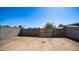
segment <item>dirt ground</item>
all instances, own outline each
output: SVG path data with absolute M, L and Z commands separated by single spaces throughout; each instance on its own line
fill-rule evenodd
M 13 38 L 0 42 L 0 51 L 79 51 L 79 43 L 78 43 L 66 38 L 45 38 L 31 37 L 13 37 Z

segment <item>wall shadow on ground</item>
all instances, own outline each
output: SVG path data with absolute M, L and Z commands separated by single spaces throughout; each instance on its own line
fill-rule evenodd
M 65 37 L 71 40 L 79 43 L 79 39 L 69 37 Z

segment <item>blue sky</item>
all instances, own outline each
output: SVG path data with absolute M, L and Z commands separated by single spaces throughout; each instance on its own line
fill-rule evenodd
M 79 21 L 79 8 L 77 7 L 0 7 L 0 25 L 6 25 L 15 26 L 22 25 L 26 27 L 42 27 L 48 22 L 54 23 L 54 25 L 63 24 L 65 25 L 74 23 L 78 23 Z

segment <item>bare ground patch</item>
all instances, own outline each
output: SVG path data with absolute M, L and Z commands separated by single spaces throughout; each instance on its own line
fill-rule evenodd
M 78 43 L 66 38 L 45 38 L 31 37 L 14 37 L 12 38 L 2 42 L 0 42 L 0 48 L 1 52 L 2 50 L 5 51 L 79 51 L 79 43 Z

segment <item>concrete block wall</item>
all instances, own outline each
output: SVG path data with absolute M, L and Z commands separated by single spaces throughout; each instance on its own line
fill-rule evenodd
M 18 35 L 20 31 L 20 29 L 18 28 L 6 27 L 0 27 L 0 40 L 4 40 Z
M 20 35 L 23 36 L 40 36 L 41 35 L 40 32 L 41 34 L 40 30 L 41 29 L 22 29 L 9 27 L 0 27 L 0 40 L 4 40 L 12 37 Z M 52 34 L 49 33 L 48 35 L 52 36 L 51 35 L 53 36 L 51 37 L 67 37 L 71 38 L 76 39 L 79 41 L 79 27 L 70 27 L 68 26 L 63 29 L 52 29 Z
M 30 36 L 43 37 L 52 37 L 52 30 L 51 32 L 52 29 L 47 30 L 49 29 L 42 29 L 36 28 L 34 29 L 21 29 L 19 35 L 20 36 Z M 47 33 L 47 31 L 48 31 L 48 32 Z
M 73 39 L 77 39 L 79 42 L 79 26 L 69 26 L 65 27 L 65 37 L 68 37 Z
M 51 38 L 52 36 L 52 29 L 40 29 L 40 35 L 38 36 L 43 37 Z
M 20 36 L 39 36 L 40 32 L 40 29 L 21 29 L 19 35 Z
M 60 29 L 54 28 L 52 31 L 52 32 L 53 35 L 51 36 L 56 37 L 64 37 L 64 29 Z
M 64 29 L 48 29 L 50 30 L 44 29 L 39 29 L 35 28 L 37 29 L 21 29 L 19 35 L 20 36 L 32 36 L 45 37 L 63 37 L 64 35 Z

